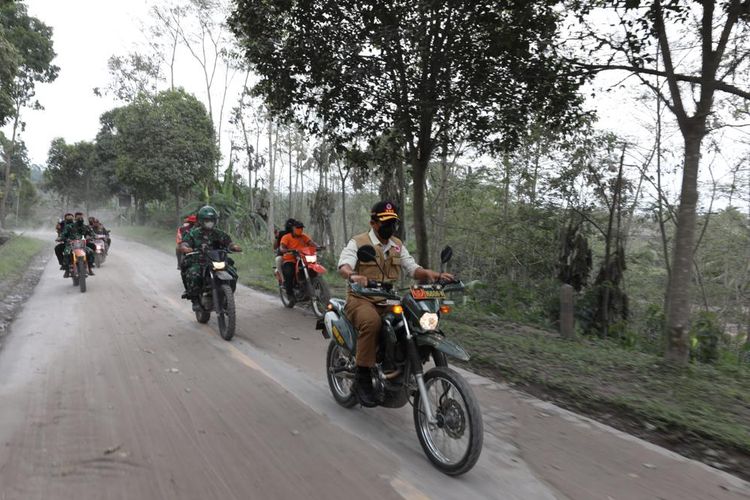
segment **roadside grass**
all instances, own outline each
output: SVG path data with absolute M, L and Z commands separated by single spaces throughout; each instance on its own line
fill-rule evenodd
M 4 281 L 18 277 L 25 273 L 29 262 L 41 251 L 50 245 L 46 242 L 39 239 L 23 236 L 14 236 L 4 244 L 0 246 L 0 281 Z
M 659 356 L 625 349 L 612 342 L 586 338 L 570 341 L 561 339 L 557 334 L 516 324 L 494 321 L 471 313 L 463 317 L 460 307 L 453 317 L 446 318 L 447 331 L 473 354 L 468 366 L 486 374 L 504 378 L 524 386 L 534 393 L 590 415 L 612 417 L 630 431 L 640 429 L 643 436 L 657 431 L 668 443 L 684 446 L 686 440 L 692 440 L 691 445 L 722 446 L 750 456 L 750 368 L 736 365 L 711 366 L 695 363 L 682 370 L 665 365 Z

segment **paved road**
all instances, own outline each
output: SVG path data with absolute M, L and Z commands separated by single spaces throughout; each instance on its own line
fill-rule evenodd
M 477 376 L 467 374 L 480 399 L 485 419 L 485 449 L 475 469 L 461 478 L 450 478 L 434 470 L 421 452 L 408 409 L 345 410 L 335 404 L 328 391 L 323 369 L 326 345 L 308 312 L 284 309 L 277 299 L 240 286 L 237 295 L 239 332 L 231 344 L 219 339 L 214 319 L 207 326 L 196 323 L 188 303 L 180 299 L 181 285 L 172 257 L 139 244 L 116 240 L 112 255 L 81 295 L 50 261 L 33 296 L 28 300 L 0 351 L 0 499 L 366 499 L 557 499 L 750 499 L 750 484 Z

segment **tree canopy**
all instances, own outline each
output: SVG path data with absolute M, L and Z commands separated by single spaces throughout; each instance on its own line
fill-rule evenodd
M 313 1 L 283 2 L 239 0 L 228 22 L 244 48 L 244 54 L 261 78 L 256 90 L 263 95 L 274 112 L 299 119 L 314 133 L 325 133 L 344 141 L 357 137 L 372 138 L 391 128 L 399 133 L 414 180 L 414 225 L 420 261 L 427 264 L 427 234 L 424 222 L 424 185 L 429 161 L 438 146 L 461 138 L 487 149 L 511 149 L 527 126 L 541 115 L 549 129 L 575 126 L 580 100 L 577 91 L 582 80 L 572 75 L 556 44 L 559 16 L 555 1 L 394 1 Z
M 102 127 L 97 137 L 103 160 L 113 166 L 117 180 L 134 195 L 141 205 L 148 201 L 162 199 L 167 195 L 175 195 L 178 199 L 182 192 L 192 186 L 211 179 L 214 166 L 218 153 L 215 143 L 213 125 L 202 103 L 182 89 L 162 91 L 154 96 L 142 94 L 131 103 L 104 114 L 101 119 Z

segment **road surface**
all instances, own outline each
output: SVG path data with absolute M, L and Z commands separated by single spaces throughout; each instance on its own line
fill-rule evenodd
M 90 281 L 86 295 L 61 278 L 53 257 L 49 262 L 36 289 L 13 324 L 0 352 L 0 499 L 40 499 L 450 499 L 750 499 L 750 485 L 738 479 L 530 397 L 501 384 L 466 373 L 480 400 L 485 422 L 485 449 L 475 469 L 460 478 L 445 477 L 431 466 L 423 454 L 413 428 L 410 409 L 344 409 L 336 405 L 328 391 L 323 367 L 326 347 L 309 312 L 284 309 L 278 299 L 240 286 L 237 293 L 238 329 L 234 341 L 226 342 L 219 338 L 214 318 L 206 325 L 197 324 L 188 302 L 180 299 L 181 284 L 173 257 L 139 244 L 116 239 L 110 258 Z

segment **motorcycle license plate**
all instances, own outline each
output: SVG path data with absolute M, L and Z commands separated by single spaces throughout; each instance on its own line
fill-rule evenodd
M 412 288 L 411 293 L 412 297 L 416 300 L 441 299 L 447 298 L 443 290 L 426 289 L 418 288 Z

